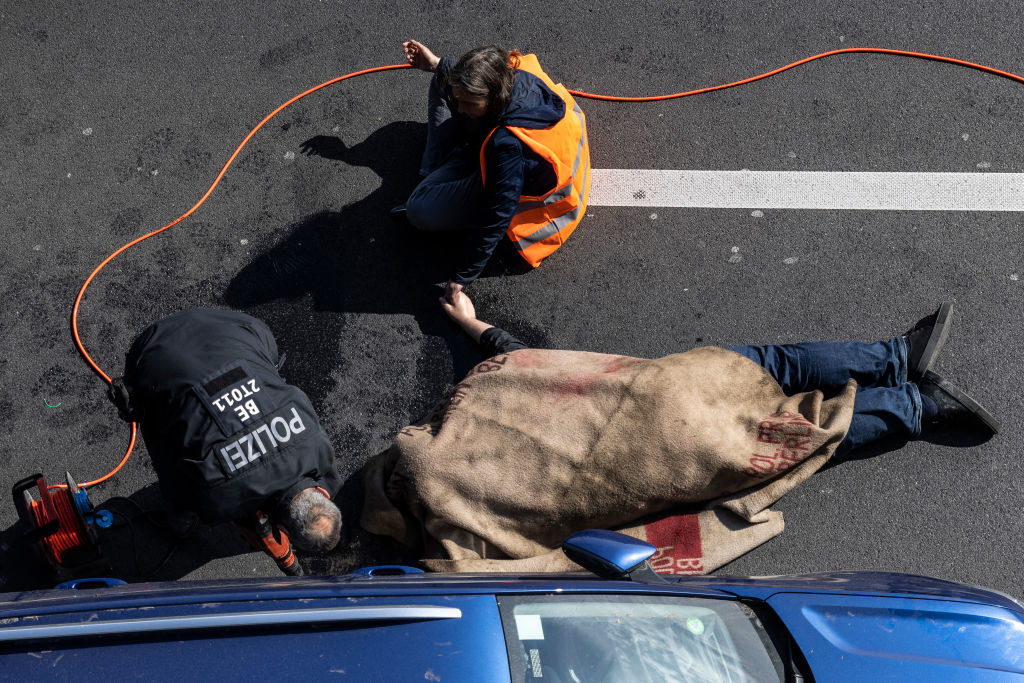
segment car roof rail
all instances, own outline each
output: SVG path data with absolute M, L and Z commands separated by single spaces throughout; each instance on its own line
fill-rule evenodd
M 569 559 L 602 578 L 613 580 L 625 580 L 649 583 L 666 583 L 665 579 L 655 572 L 647 560 L 658 551 L 656 547 L 644 541 L 614 531 L 594 529 L 577 532 L 568 537 L 562 544 L 562 550 Z

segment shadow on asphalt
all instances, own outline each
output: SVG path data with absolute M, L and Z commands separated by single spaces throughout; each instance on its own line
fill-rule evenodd
M 213 526 L 198 525 L 187 538 L 175 538 L 153 513 L 163 510 L 166 505 L 157 485 L 152 483 L 127 498 L 119 497 L 109 499 L 96 506 L 113 512 L 114 522 L 110 528 L 98 530 L 97 536 L 103 556 L 111 565 L 108 575 L 131 582 L 146 581 L 166 581 L 180 579 L 214 559 L 248 553 L 253 551 L 229 524 Z M 20 521 L 0 534 L 0 591 L 20 591 L 52 588 L 55 584 L 73 577 L 54 575 L 39 553 L 21 541 L 27 529 Z M 74 578 L 97 575 L 95 571 L 75 572 Z
M 831 458 L 821 467 L 819 471 L 825 471 L 834 467 L 841 466 L 846 462 L 868 459 L 881 456 L 899 450 L 909 442 L 907 439 L 882 439 L 875 442 L 854 450 L 840 458 Z
M 230 281 L 223 298 L 228 305 L 268 320 L 282 349 L 289 353 L 288 379 L 304 389 L 318 405 L 334 387 L 323 382 L 330 369 L 323 365 L 323 340 L 343 337 L 343 316 L 317 316 L 315 334 L 310 334 L 310 320 L 298 305 L 276 306 L 272 304 L 311 298 L 313 312 L 344 313 L 400 314 L 413 316 L 423 336 L 443 339 L 452 355 L 452 377 L 425 378 L 437 397 L 447 384 L 460 378 L 481 359 L 473 343 L 447 320 L 437 302 L 462 244 L 458 233 L 421 233 L 388 217 L 389 209 L 404 202 L 420 179 L 417 172 L 425 134 L 425 124 L 397 121 L 384 126 L 357 145 L 348 147 L 337 137 L 317 136 L 303 143 L 303 152 L 359 167 L 367 167 L 382 179 L 379 188 L 339 211 L 321 210 L 285 227 L 283 239 L 249 263 Z M 517 275 L 531 270 L 505 239 L 483 273 L 482 278 Z M 443 349 L 432 347 L 420 355 L 429 358 Z
M 119 497 L 108 499 L 97 507 L 114 512 L 114 525 L 97 533 L 103 557 L 109 562 L 109 570 L 71 572 L 64 575 L 55 574 L 37 550 L 21 540 L 28 529 L 21 521 L 0 532 L 0 593 L 50 589 L 64 580 L 101 576 L 118 578 L 130 582 L 179 580 L 212 560 L 255 552 L 229 523 L 210 526 L 199 523 L 185 538 L 176 537 L 168 531 L 159 513 L 167 507 L 157 485 L 152 484 L 126 498 Z M 356 520 L 346 520 L 347 526 L 343 541 L 334 552 L 324 554 L 296 552 L 299 561 L 308 575 L 344 574 L 362 566 L 377 564 L 415 564 L 415 558 L 402 546 L 393 540 L 369 534 L 357 528 Z
M 841 465 L 845 462 L 867 459 L 880 456 L 900 449 L 907 444 L 910 440 L 904 439 L 887 438 L 875 442 L 853 451 L 841 458 L 829 460 L 820 470 L 823 471 Z M 992 437 L 979 435 L 963 430 L 948 428 L 934 431 L 921 439 L 930 443 L 943 446 L 961 448 L 968 448 L 978 446 L 987 441 Z

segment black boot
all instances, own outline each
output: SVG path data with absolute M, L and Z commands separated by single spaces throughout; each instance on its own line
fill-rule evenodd
M 938 354 L 945 342 L 948 334 L 951 317 L 952 302 L 944 302 L 935 313 L 920 320 L 913 328 L 903 334 L 908 346 L 908 381 L 915 382 L 922 378 L 932 367 Z
M 942 427 L 959 427 L 987 437 L 995 435 L 1000 429 L 999 423 L 985 408 L 963 391 L 934 372 L 927 371 L 917 384 L 923 401 L 930 399 L 935 405 L 937 409 L 934 415 L 922 420 L 922 432 L 926 433 Z

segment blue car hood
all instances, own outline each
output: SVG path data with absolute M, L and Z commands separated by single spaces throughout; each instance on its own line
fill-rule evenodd
M 876 572 L 841 572 L 752 578 L 704 577 L 680 582 L 711 586 L 745 598 L 764 602 L 781 618 L 817 680 L 874 681 L 880 680 L 951 681 L 1024 680 L 1024 610 L 1018 601 L 997 591 L 922 576 Z
M 783 620 L 817 680 L 869 680 L 890 679 L 924 681 L 1024 680 L 1024 621 L 1017 612 L 990 605 L 928 598 L 899 598 L 863 595 L 781 592 L 768 598 L 767 603 Z

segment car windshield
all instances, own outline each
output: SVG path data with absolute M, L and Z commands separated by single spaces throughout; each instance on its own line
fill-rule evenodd
M 782 681 L 784 667 L 757 615 L 743 604 L 726 600 L 640 595 L 533 595 L 500 597 L 499 603 L 509 654 L 512 680 L 519 682 L 543 680 L 552 683 L 565 683 L 698 681 L 707 682 Z

